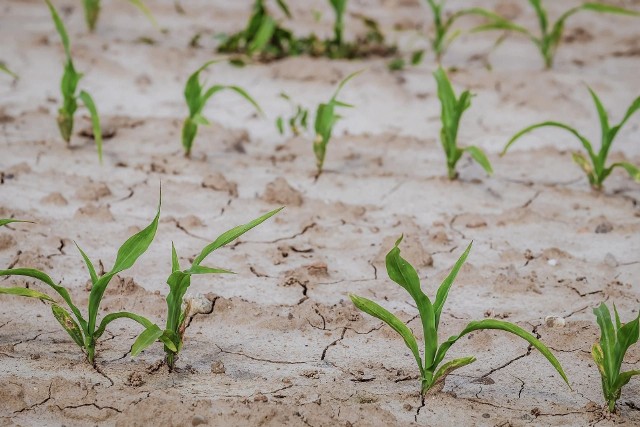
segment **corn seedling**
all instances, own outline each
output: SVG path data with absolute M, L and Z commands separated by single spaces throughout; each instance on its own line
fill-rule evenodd
M 218 47 L 218 51 L 222 53 L 234 53 L 257 58 L 262 61 L 268 61 L 305 54 L 317 57 L 344 58 L 349 59 L 365 57 L 374 55 L 385 56 L 395 53 L 396 48 L 384 45 L 384 36 L 374 20 L 364 17 L 359 17 L 367 29 L 367 33 L 352 43 L 346 43 L 344 39 L 345 17 L 347 0 L 328 0 L 335 14 L 333 38 L 326 40 L 320 39 L 314 34 L 301 38 L 296 37 L 290 30 L 283 27 L 273 16 L 266 4 L 266 0 L 255 0 L 252 13 L 246 26 L 242 31 L 226 37 Z M 278 7 L 287 19 L 293 19 L 285 0 L 275 0 Z M 240 58 L 232 58 L 233 63 L 240 65 L 244 63 Z
M 543 5 L 542 0 L 528 0 L 537 15 L 541 35 L 537 36 L 526 28 L 498 15 L 493 16 L 490 23 L 474 29 L 474 31 L 499 30 L 513 31 L 522 34 L 531 40 L 539 50 L 544 60 L 545 67 L 550 68 L 553 66 L 554 58 L 560 43 L 562 39 L 567 19 L 579 12 L 586 11 L 633 16 L 640 16 L 640 12 L 637 12 L 619 7 L 597 2 L 587 2 L 572 8 L 563 13 L 554 24 L 550 24 L 547 12 Z
M 4 63 L 0 62 L 0 71 L 5 72 L 3 73 L 7 74 L 15 79 L 19 78 L 18 77 L 18 75 L 9 69 Z
M 72 300 L 66 288 L 57 284 L 44 272 L 29 268 L 14 268 L 0 271 L 0 276 L 21 276 L 36 279 L 51 287 L 64 301 L 71 313 L 47 294 L 36 290 L 23 287 L 0 288 L 0 294 L 7 294 L 35 298 L 50 303 L 54 317 L 71 337 L 74 342 L 83 350 L 90 364 L 94 364 L 95 360 L 96 343 L 105 331 L 108 324 L 115 320 L 122 318 L 130 318 L 145 327 L 142 337 L 149 335 L 148 330 L 153 329 L 154 324 L 144 317 L 128 312 L 118 312 L 107 314 L 98 324 L 98 316 L 103 295 L 111 280 L 115 275 L 132 267 L 139 257 L 147 250 L 154 238 L 158 225 L 160 210 L 160 205 L 155 218 L 146 228 L 129 238 L 119 249 L 114 266 L 109 272 L 99 276 L 89 258 L 78 245 L 78 249 L 88 269 L 92 285 L 89 297 L 86 319 Z M 162 339 L 169 348 L 175 348 L 172 341 L 164 334 L 153 339 Z M 137 339 L 131 352 L 137 351 L 137 346 L 145 344 Z
M 459 30 L 453 31 L 452 28 L 454 23 L 460 18 L 467 16 L 478 16 L 490 19 L 491 21 L 504 20 L 500 16 L 488 10 L 481 8 L 471 8 L 463 9 L 446 16 L 444 10 L 446 0 L 427 0 L 433 16 L 434 32 L 431 41 L 431 45 L 439 63 L 443 55 L 451 43 L 463 33 Z M 485 26 L 479 26 L 471 30 L 472 32 Z
M 601 305 L 593 310 L 601 331 L 600 342 L 596 342 L 592 348 L 592 356 L 597 366 L 601 376 L 603 394 L 610 412 L 614 412 L 616 402 L 621 394 L 621 390 L 630 380 L 633 376 L 640 375 L 640 370 L 633 370 L 621 372 L 622 363 L 627 350 L 639 340 L 639 329 L 640 315 L 630 322 L 625 324 L 621 323 L 617 310 L 614 303 L 615 327 L 612 321 L 610 312 L 605 304 L 601 302 Z
M 602 103 L 594 91 L 588 88 L 597 110 L 601 127 L 601 145 L 598 154 L 594 151 L 592 143 L 575 129 L 565 124 L 553 121 L 547 121 L 530 126 L 522 130 L 512 137 L 503 150 L 502 155 L 504 155 L 514 142 L 527 133 L 540 127 L 555 127 L 563 129 L 574 135 L 581 143 L 589 158 L 578 152 L 573 154 L 573 159 L 585 172 L 592 187 L 597 190 L 601 190 L 605 180 L 615 168 L 623 168 L 636 182 L 640 182 L 640 168 L 628 162 L 616 162 L 607 167 L 607 158 L 612 144 L 620 130 L 631 117 L 635 113 L 640 109 L 640 97 L 636 98 L 627 111 L 621 122 L 614 126 L 610 125 L 608 115 Z
M 338 86 L 331 99 L 326 103 L 322 103 L 317 107 L 314 125 L 315 134 L 316 134 L 313 145 L 313 149 L 316 159 L 317 173 L 316 178 L 322 173 L 327 148 L 332 136 L 334 126 L 341 117 L 335 110 L 339 107 L 352 108 L 355 106 L 339 101 L 337 97 L 344 86 L 353 78 L 362 72 L 362 70 L 351 74 L 341 81 Z
M 78 106 L 78 98 L 83 103 L 89 112 L 92 121 L 93 133 L 98 152 L 100 162 L 102 162 L 102 136 L 99 116 L 93 99 L 87 91 L 81 90 L 77 95 L 78 84 L 83 75 L 76 71 L 71 57 L 69 36 L 63 23 L 56 10 L 49 0 L 45 0 L 49 8 L 58 33 L 60 35 L 64 49 L 66 61 L 65 60 L 64 71 L 61 82 L 61 91 L 63 99 L 63 105 L 59 108 L 57 121 L 61 136 L 68 144 L 70 141 L 74 124 L 74 116 Z
M 212 64 L 219 62 L 214 60 L 206 63 L 193 73 L 189 78 L 185 86 L 184 95 L 189 111 L 189 116 L 185 119 L 182 130 L 182 144 L 185 151 L 185 156 L 190 156 L 194 140 L 197 134 L 198 126 L 210 124 L 203 114 L 203 110 L 208 100 L 215 94 L 226 89 L 231 90 L 237 93 L 252 104 L 258 112 L 262 113 L 261 109 L 254 99 L 243 89 L 237 86 L 214 85 L 205 90 L 204 86 L 200 81 L 200 73 Z
M 253 10 L 248 23 L 244 30 L 230 36 L 217 48 L 220 53 L 241 53 L 249 56 L 260 55 L 265 59 L 278 59 L 286 56 L 298 54 L 298 41 L 290 30 L 283 28 L 272 15 L 265 4 L 266 0 L 256 0 L 253 6 Z M 276 0 L 276 4 L 283 14 L 288 18 L 292 17 L 287 4 L 284 0 Z
M 89 29 L 92 33 L 95 29 L 97 23 L 101 8 L 101 0 L 83 0 L 83 4 L 85 17 L 85 20 Z M 140 10 L 151 21 L 154 26 L 158 26 L 156 21 L 151 12 L 145 4 L 140 0 L 129 0 L 129 2 Z
M 419 277 L 413 266 L 401 257 L 399 246 L 403 237 L 399 237 L 393 249 L 386 255 L 386 266 L 389 277 L 407 291 L 415 302 L 418 309 L 423 330 L 424 344 L 424 362 L 421 357 L 416 338 L 408 327 L 393 314 L 373 301 L 352 294 L 350 297 L 356 307 L 362 311 L 383 321 L 398 333 L 412 353 L 419 368 L 421 379 L 421 391 L 423 395 L 433 388 L 437 390 L 444 386 L 445 377 L 455 370 L 470 364 L 477 359 L 472 356 L 452 360 L 441 365 L 449 348 L 464 336 L 474 331 L 490 329 L 501 330 L 514 334 L 523 339 L 543 354 L 568 385 L 568 380 L 560 364 L 550 350 L 530 333 L 512 323 L 491 319 L 470 322 L 458 335 L 452 336 L 439 345 L 438 340 L 438 330 L 442 311 L 450 289 L 471 248 L 470 244 L 439 287 L 434 303 L 422 291 Z
M 194 260 L 189 268 L 184 270 L 180 270 L 179 259 L 175 248 L 172 244 L 172 272 L 167 281 L 170 291 L 166 298 L 167 304 L 167 318 L 165 332 L 156 326 L 145 331 L 146 337 L 140 336 L 136 342 L 138 344 L 132 351 L 133 357 L 160 337 L 171 337 L 172 345 L 165 344 L 166 362 L 170 370 L 172 370 L 178 355 L 183 345 L 183 337 L 189 321 L 190 305 L 184 301 L 184 297 L 191 283 L 192 275 L 228 273 L 234 272 L 223 269 L 200 265 L 212 252 L 230 243 L 279 212 L 284 208 L 278 208 L 246 224 L 238 226 L 222 234 L 204 248 Z
M 475 161 L 489 174 L 493 173 L 491 165 L 485 154 L 479 147 L 471 146 L 460 148 L 457 143 L 457 139 L 460 120 L 464 111 L 470 107 L 472 94 L 468 90 L 464 92 L 457 98 L 450 81 L 442 68 L 439 68 L 434 74 L 438 88 L 438 94 L 441 104 L 441 120 L 442 124 L 441 135 L 441 141 L 447 160 L 448 175 L 451 180 L 456 179 L 458 175 L 456 168 L 457 163 L 460 159 L 464 152 L 468 152 Z
M 293 113 L 286 121 L 286 123 L 294 136 L 298 136 L 304 131 L 308 130 L 308 121 L 309 111 L 305 108 L 303 106 L 294 104 L 289 96 L 281 92 L 280 97 L 290 103 L 293 109 Z M 285 134 L 285 118 L 279 116 L 276 121 L 276 127 L 281 135 Z

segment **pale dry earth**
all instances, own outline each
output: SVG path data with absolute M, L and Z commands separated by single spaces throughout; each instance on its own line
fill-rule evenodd
M 599 376 L 589 354 L 598 332 L 591 309 L 602 301 L 615 302 L 625 320 L 637 316 L 640 291 L 640 187 L 621 172 L 613 173 L 602 193 L 593 192 L 569 153 L 579 145 L 568 134 L 543 130 L 530 136 L 503 158 L 497 156 L 506 140 L 521 127 L 547 118 L 565 121 L 598 139 L 598 123 L 585 84 L 597 89 L 616 122 L 639 91 L 640 25 L 633 19 L 583 14 L 569 22 L 567 43 L 560 47 L 555 70 L 542 72 L 541 59 L 526 39 L 511 37 L 489 55 L 496 34 L 464 36 L 446 54 L 445 65 L 459 69 L 451 78 L 458 89 L 470 87 L 476 95 L 459 134 L 461 142 L 486 148 L 496 171 L 491 179 L 467 159 L 461 162 L 459 182 L 447 181 L 439 139 L 439 106 L 431 73 L 436 68 L 430 54 L 422 66 L 392 75 L 382 59 L 354 62 L 299 58 L 238 69 L 221 62 L 207 74 L 209 82 L 242 85 L 264 106 L 265 117 L 256 116 L 244 102 L 230 94 L 220 95 L 205 111 L 215 124 L 200 131 L 191 161 L 182 157 L 179 136 L 185 110 L 181 90 L 189 73 L 214 55 L 214 34 L 243 27 L 251 1 L 182 1 L 185 14 L 177 14 L 172 1 L 148 2 L 165 32 L 158 32 L 126 2 L 106 1 L 97 33 L 87 34 L 78 2 L 56 1 L 70 30 L 77 68 L 87 73 L 80 86 L 92 92 L 111 137 L 105 141 L 105 165 L 99 166 L 91 139 L 77 134 L 90 126 L 82 109 L 71 149 L 61 141 L 55 123 L 62 52 L 47 10 L 39 0 L 5 0 L 0 6 L 0 58 L 22 76 L 17 82 L 0 77 L 0 216 L 34 220 L 0 229 L 0 266 L 39 267 L 64 284 L 81 305 L 86 304 L 88 276 L 73 241 L 109 269 L 121 242 L 152 220 L 162 182 L 162 219 L 155 241 L 136 266 L 113 281 L 103 301 L 104 312 L 126 309 L 163 322 L 172 241 L 185 264 L 221 232 L 284 204 L 288 207 L 278 216 L 211 256 L 211 264 L 236 271 L 238 275 L 198 277 L 189 292 L 212 301 L 208 309 L 192 318 L 176 373 L 158 365 L 163 352 L 159 344 L 132 360 L 128 351 L 140 328 L 123 320 L 112 324 L 99 347 L 97 370 L 90 365 L 40 301 L 0 297 L 0 425 L 234 425 L 307 426 L 468 425 L 487 426 L 640 424 L 640 381 L 631 381 L 621 396 L 618 415 L 603 418 Z M 418 335 L 421 330 L 411 298 L 385 276 L 384 255 L 404 232 L 403 254 L 417 267 L 429 296 L 470 241 L 474 248 L 454 287 L 444 312 L 441 339 L 460 331 L 468 321 L 491 317 L 506 319 L 538 334 L 555 352 L 570 377 L 571 391 L 541 356 L 516 339 L 499 332 L 477 332 L 451 349 L 450 357 L 477 355 L 477 362 L 450 375 L 442 392 L 421 401 L 416 366 L 401 339 L 379 321 L 359 313 L 348 300 L 349 292 L 372 298 L 398 313 Z M 337 80 L 363 67 L 366 71 L 346 88 L 343 99 L 356 105 L 339 125 L 329 149 L 325 173 L 316 181 L 309 137 L 281 137 L 273 126 L 276 116 L 290 112 L 277 95 L 284 91 L 309 107 L 328 98 Z M 427 10 L 416 0 L 353 0 L 353 10 L 380 19 L 383 29 L 407 51 L 425 44 Z M 329 33 L 329 18 L 323 1 L 293 2 L 296 31 Z M 612 157 L 640 163 L 640 121 L 636 117 L 620 135 Z M 502 10 L 532 28 L 536 19 L 523 1 L 476 1 L 470 3 Z M 630 350 L 624 369 L 638 368 L 640 349 Z M 2 286 L 21 285 L 45 289 L 32 281 L 1 279 Z M 564 317 L 565 327 L 548 327 L 543 320 L 551 315 Z M 200 49 L 187 47 L 195 33 L 202 32 Z M 309 9 L 326 10 L 322 22 L 314 22 Z M 553 3 L 554 16 L 576 1 Z M 638 9 L 638 1 L 617 2 Z

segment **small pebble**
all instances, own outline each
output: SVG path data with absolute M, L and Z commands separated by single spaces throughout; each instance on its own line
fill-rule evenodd
M 211 372 L 214 374 L 224 374 L 226 371 L 225 367 L 222 361 L 216 361 L 212 363 L 211 368 Z
M 545 317 L 545 323 L 547 327 L 554 328 L 561 328 L 565 326 L 566 322 L 564 318 L 559 316 L 549 316 Z
M 608 233 L 612 231 L 613 229 L 613 224 L 607 221 L 604 221 L 597 226 L 595 230 L 595 233 L 600 234 Z
M 556 266 L 558 263 L 559 262 L 555 259 L 550 259 L 547 261 L 548 265 L 552 266 Z

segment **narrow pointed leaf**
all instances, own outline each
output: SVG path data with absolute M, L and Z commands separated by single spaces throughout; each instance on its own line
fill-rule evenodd
M 92 97 L 86 91 L 81 91 L 79 95 L 80 98 L 89 111 L 92 123 L 93 134 L 97 149 L 100 163 L 102 163 L 103 154 L 103 150 L 102 145 L 103 145 L 101 125 L 100 124 L 100 118 L 96 107 Z
M 475 146 L 468 146 L 462 149 L 469 153 L 474 160 L 486 171 L 488 175 L 492 175 L 493 171 L 492 167 L 488 159 L 483 151 L 479 148 Z
M 0 219 L 0 227 L 3 226 L 5 226 L 11 223 L 35 223 L 32 221 L 23 220 L 15 219 Z
M 153 325 L 149 328 L 144 330 L 137 338 L 131 348 L 131 356 L 135 357 L 139 354 L 145 349 L 154 343 L 162 336 L 163 332 L 157 325 Z
M 411 331 L 407 326 L 394 315 L 373 301 L 350 293 L 349 297 L 357 308 L 366 313 L 383 321 L 398 333 L 403 339 L 408 348 L 410 349 L 422 374 L 423 368 L 416 340 Z
M 459 258 L 448 275 L 441 284 L 437 292 L 435 301 L 433 305 L 435 314 L 436 330 L 439 324 L 439 320 L 450 289 L 457 276 L 458 273 L 465 262 L 469 254 L 473 244 L 473 242 L 471 242 L 463 253 Z
M 235 240 L 250 230 L 273 216 L 285 208 L 281 207 L 270 212 L 246 224 L 238 226 L 222 234 L 210 244 L 206 246 L 193 262 L 193 266 L 197 266 L 210 254 L 217 249 Z
M 53 314 L 56 319 L 68 333 L 76 344 L 82 348 L 85 347 L 83 335 L 82 331 L 78 325 L 68 312 L 57 304 L 52 305 L 52 310 Z
M 0 287 L 0 294 L 4 294 L 34 298 L 40 299 L 44 301 L 55 302 L 50 296 L 41 292 L 27 288 L 19 287 L 6 288 Z

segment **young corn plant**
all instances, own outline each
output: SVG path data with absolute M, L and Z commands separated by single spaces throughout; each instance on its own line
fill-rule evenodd
M 639 340 L 639 329 L 640 315 L 630 322 L 625 324 L 621 323 L 618 313 L 614 304 L 615 326 L 612 321 L 610 312 L 605 304 L 601 302 L 601 305 L 593 310 L 601 331 L 600 342 L 596 342 L 592 348 L 592 356 L 597 366 L 601 376 L 602 388 L 609 412 L 614 412 L 616 403 L 620 397 L 622 388 L 630 381 L 633 376 L 640 375 L 640 370 L 632 370 L 620 373 L 622 363 L 627 350 Z
M 260 55 L 264 60 L 277 59 L 291 55 L 299 54 L 299 42 L 290 30 L 283 28 L 271 14 L 266 4 L 266 0 L 256 0 L 254 4 L 252 14 L 245 29 L 228 37 L 217 49 L 222 53 L 242 53 L 249 56 Z M 292 17 L 287 4 L 284 0 L 276 0 L 277 6 L 287 18 L 291 19 Z
M 419 276 L 411 264 L 401 257 L 399 246 L 403 237 L 399 237 L 393 249 L 386 255 L 386 266 L 389 277 L 408 292 L 417 305 L 423 330 L 424 344 L 424 351 L 421 357 L 416 338 L 408 327 L 401 320 L 374 301 L 351 294 L 350 297 L 356 307 L 366 313 L 383 321 L 398 333 L 412 353 L 418 366 L 421 378 L 421 391 L 423 395 L 432 390 L 436 391 L 441 389 L 448 374 L 455 370 L 470 364 L 477 360 L 473 356 L 456 359 L 442 364 L 449 348 L 464 336 L 474 331 L 488 329 L 501 330 L 514 334 L 523 339 L 543 354 L 568 385 L 568 380 L 559 362 L 547 347 L 527 331 L 514 324 L 499 320 L 489 319 L 471 322 L 457 335 L 452 336 L 442 343 L 438 345 L 438 332 L 442 311 L 450 289 L 471 248 L 471 244 L 469 245 L 440 286 L 433 302 L 422 292 Z
M 480 148 L 475 146 L 459 147 L 457 141 L 458 131 L 461 118 L 465 110 L 471 106 L 471 99 L 472 95 L 468 90 L 463 92 L 458 99 L 451 84 L 443 69 L 439 68 L 434 74 L 437 84 L 438 96 L 441 103 L 441 120 L 442 124 L 441 135 L 441 143 L 445 153 L 449 179 L 454 180 L 459 176 L 455 167 L 462 156 L 466 151 L 490 176 L 493 172 L 492 167 L 488 159 L 485 154 Z
M 446 16 L 444 10 L 446 0 L 426 0 L 433 16 L 434 33 L 431 39 L 431 45 L 436 56 L 437 61 L 440 62 L 449 45 L 463 33 L 459 30 L 453 31 L 452 28 L 454 23 L 460 18 L 473 15 L 487 18 L 493 21 L 504 19 L 495 13 L 483 8 L 469 8 L 460 10 L 450 15 Z M 471 30 L 472 32 L 484 27 L 479 26 Z
M 640 182 L 640 168 L 628 162 L 617 162 L 607 166 L 607 158 L 611 147 L 620 130 L 626 123 L 640 108 L 640 97 L 636 98 L 628 109 L 621 122 L 614 126 L 610 125 L 608 114 L 596 93 L 590 88 L 588 88 L 597 110 L 601 127 L 601 142 L 600 149 L 596 154 L 592 142 L 582 135 L 575 129 L 565 124 L 553 121 L 548 121 L 532 125 L 514 135 L 504 148 L 501 155 L 506 154 L 507 150 L 522 136 L 538 128 L 545 127 L 555 127 L 563 129 L 574 135 L 580 142 L 587 153 L 587 157 L 581 153 L 576 152 L 572 155 L 574 162 L 579 165 L 586 175 L 593 189 L 601 190 L 604 182 L 614 169 L 622 167 L 636 182 Z
M 114 266 L 110 271 L 101 275 L 97 273 L 93 264 L 83 250 L 78 246 L 79 251 L 88 269 L 92 285 L 85 317 L 78 307 L 73 302 L 67 289 L 63 286 L 57 284 L 45 273 L 37 269 L 25 268 L 14 268 L 0 271 L 0 276 L 21 276 L 36 279 L 51 287 L 63 300 L 64 304 L 58 303 L 48 294 L 32 289 L 21 287 L 0 288 L 0 294 L 6 294 L 40 299 L 45 302 L 51 303 L 51 308 L 55 318 L 78 346 L 83 350 L 90 364 L 95 364 L 96 344 L 110 322 L 122 318 L 128 318 L 141 324 L 145 329 L 142 336 L 150 335 L 146 330 L 153 329 L 154 324 L 146 318 L 130 312 L 117 312 L 108 314 L 98 323 L 102 298 L 112 278 L 117 274 L 132 267 L 139 257 L 147 250 L 154 238 L 158 225 L 160 210 L 160 205 L 154 220 L 144 229 L 131 237 L 119 248 Z M 153 340 L 161 339 L 169 349 L 175 349 L 173 342 L 165 333 Z M 139 338 L 134 344 L 132 351 L 137 351 L 137 346 L 145 345 Z M 65 304 L 68 309 L 62 308 Z
M 185 151 L 185 156 L 190 158 L 192 147 L 200 125 L 208 125 L 211 123 L 203 116 L 203 110 L 210 98 L 217 93 L 223 90 L 231 90 L 237 93 L 253 105 L 260 114 L 262 114 L 262 110 L 255 100 L 243 89 L 237 86 L 214 85 L 205 90 L 204 86 L 200 81 L 200 73 L 211 65 L 219 61 L 213 60 L 207 62 L 193 73 L 189 78 L 185 86 L 184 95 L 189 111 L 189 116 L 184 120 L 182 131 L 182 144 Z
M 96 26 L 101 8 L 101 0 L 83 0 L 83 4 L 85 17 L 85 20 L 90 31 L 94 33 Z M 151 21 L 154 26 L 158 26 L 156 21 L 151 12 L 145 4 L 140 0 L 129 0 L 129 2 L 140 10 Z
M 280 97 L 290 103 L 293 109 L 293 113 L 286 121 L 292 134 L 295 136 L 299 136 L 304 131 L 308 130 L 309 110 L 298 104 L 294 104 L 290 97 L 286 93 L 281 93 Z M 285 117 L 279 116 L 276 120 L 276 126 L 280 134 L 284 135 L 285 131 Z
M 201 263 L 214 251 L 232 242 L 253 228 L 257 226 L 281 211 L 283 207 L 272 211 L 246 224 L 238 226 L 221 234 L 213 242 L 206 246 L 194 260 L 188 269 L 181 270 L 178 255 L 174 246 L 172 244 L 172 272 L 167 281 L 170 291 L 166 298 L 167 304 L 167 316 L 165 332 L 156 326 L 147 329 L 144 334 L 139 337 L 132 351 L 132 356 L 135 356 L 158 339 L 164 337 L 170 337 L 172 345 L 165 344 L 165 361 L 170 370 L 173 370 L 176 361 L 183 344 L 183 339 L 189 320 L 190 307 L 189 302 L 185 302 L 184 297 L 191 283 L 191 277 L 194 275 L 209 274 L 234 273 L 228 270 L 205 266 Z
M 349 75 L 340 82 L 331 99 L 326 103 L 319 104 L 317 108 L 314 125 L 315 137 L 313 145 L 313 149 L 316 159 L 317 173 L 316 180 L 322 172 L 327 148 L 332 136 L 334 126 L 341 117 L 336 112 L 336 108 L 342 107 L 347 108 L 353 108 L 354 106 L 338 100 L 337 97 L 344 86 L 352 79 L 362 72 L 362 69 Z
M 62 42 L 64 48 L 66 60 L 64 67 L 64 71 L 61 82 L 61 92 L 63 99 L 63 105 L 59 108 L 57 121 L 60 133 L 65 142 L 69 144 L 73 130 L 75 113 L 78 107 L 78 99 L 83 103 L 89 112 L 91 118 L 94 138 L 97 148 L 99 160 L 102 164 L 102 135 L 99 116 L 93 99 L 89 93 L 83 90 L 77 93 L 79 82 L 83 75 L 75 69 L 71 55 L 69 37 L 65 27 L 59 15 L 50 0 L 45 0 L 50 10 L 51 15 Z
M 586 2 L 578 6 L 572 8 L 563 13 L 552 25 L 549 20 L 547 12 L 543 5 L 542 0 L 528 0 L 537 15 L 540 33 L 538 36 L 526 28 L 498 15 L 491 17 L 491 22 L 475 29 L 473 31 L 501 30 L 512 31 L 522 34 L 531 40 L 535 44 L 542 56 L 544 61 L 545 67 L 548 69 L 553 68 L 554 58 L 560 43 L 562 39 L 567 19 L 581 11 L 589 11 L 599 13 L 604 13 L 633 16 L 640 16 L 640 12 L 637 12 L 619 7 L 597 2 Z

